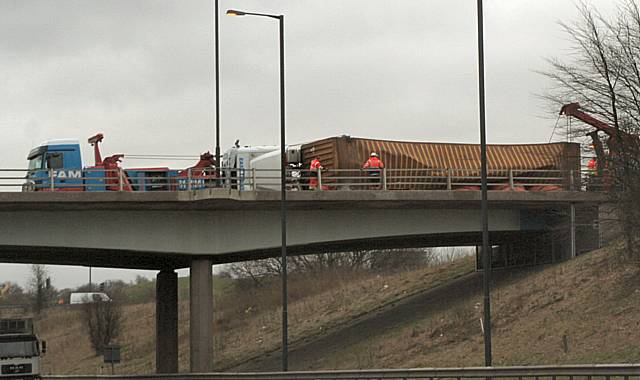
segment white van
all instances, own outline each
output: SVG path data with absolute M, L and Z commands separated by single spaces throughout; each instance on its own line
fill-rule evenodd
M 105 293 L 101 292 L 82 292 L 80 293 L 71 293 L 70 298 L 70 304 L 82 304 L 96 302 L 108 302 L 112 299 Z

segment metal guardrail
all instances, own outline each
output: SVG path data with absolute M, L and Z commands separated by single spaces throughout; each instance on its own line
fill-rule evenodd
M 0 169 L 0 191 L 188 191 L 209 188 L 227 188 L 241 191 L 262 190 L 280 190 L 280 169 L 250 169 L 224 168 L 218 169 L 202 169 L 173 170 L 167 169 L 136 169 L 124 171 L 120 169 L 48 170 Z M 323 191 L 328 190 L 480 190 L 480 171 L 476 169 L 402 169 L 388 168 L 376 170 L 348 169 L 331 169 L 315 170 L 291 168 L 287 170 L 287 186 L 290 191 L 309 190 Z M 572 171 L 550 170 L 509 169 L 505 170 L 491 170 L 488 174 L 489 190 L 520 191 L 551 191 L 555 190 L 578 191 L 601 191 L 609 188 L 607 175 L 599 176 L 593 170 Z
M 606 365 L 578 365 L 544 366 L 494 367 L 442 368 L 367 370 L 320 371 L 296 372 L 232 373 L 180 374 L 89 376 L 43 376 L 42 379 L 59 380 L 109 380 L 113 379 L 152 380 L 165 379 L 188 380 L 218 380 L 222 379 L 237 380 L 256 380 L 327 379 L 426 379 L 430 380 L 441 379 L 516 379 L 521 380 L 525 379 L 582 380 L 594 380 L 598 379 L 615 380 L 635 380 L 640 379 L 640 364 L 608 364 Z

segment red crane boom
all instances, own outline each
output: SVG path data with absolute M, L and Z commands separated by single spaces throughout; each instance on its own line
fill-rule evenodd
M 607 163 L 607 158 L 611 159 L 616 158 L 619 154 L 619 148 L 622 142 L 626 147 L 632 151 L 638 149 L 640 140 L 638 136 L 630 134 L 626 132 L 617 130 L 609 124 L 599 120 L 592 116 L 582 111 L 579 103 L 570 103 L 562 107 L 560 111 L 560 115 L 572 116 L 596 128 L 596 130 L 589 133 L 586 135 L 592 138 L 594 148 L 596 153 L 597 162 L 597 166 L 600 176 Z M 608 158 L 597 131 L 601 131 L 608 135 L 607 146 L 609 150 Z
M 597 119 L 591 116 L 580 110 L 581 107 L 579 103 L 570 103 L 562 107 L 560 111 L 560 115 L 572 116 L 604 132 L 608 135 L 612 137 L 616 134 L 615 128 L 614 128 L 608 124 Z

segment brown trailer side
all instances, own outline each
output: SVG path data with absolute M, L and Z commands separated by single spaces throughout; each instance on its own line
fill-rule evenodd
M 377 152 L 387 167 L 388 189 L 447 189 L 447 182 L 452 182 L 454 188 L 464 188 L 466 184 L 476 183 L 480 173 L 480 146 L 476 144 L 465 144 L 389 141 L 342 136 L 327 138 L 302 145 L 302 161 L 307 169 L 312 158 L 319 157 L 326 171 L 322 182 L 330 186 L 338 181 L 336 177 L 348 177 L 354 179 L 340 182 L 358 182 L 354 177 L 364 176 L 358 171 L 372 152 Z M 568 188 L 571 181 L 566 171 L 571 170 L 580 171 L 580 146 L 576 143 L 552 143 L 544 144 L 488 145 L 488 167 L 491 185 L 496 188 L 508 181 L 510 175 L 531 189 L 537 184 L 549 183 L 544 178 L 566 177 L 561 181 L 564 188 Z M 336 169 L 348 171 L 335 173 Z M 541 170 L 547 172 L 535 172 Z

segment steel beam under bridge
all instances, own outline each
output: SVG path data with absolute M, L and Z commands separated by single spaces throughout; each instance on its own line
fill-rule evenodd
M 279 247 L 279 194 L 275 192 L 230 192 L 226 189 L 193 192 L 153 193 L 0 193 L 0 261 L 156 269 L 187 267 L 194 258 L 206 258 L 218 263 L 266 257 L 277 254 Z M 324 191 L 324 192 L 290 192 L 288 233 L 292 254 L 347 250 L 355 248 L 377 247 L 459 245 L 472 244 L 480 228 L 479 193 L 454 191 Z M 600 203 L 604 197 L 598 194 L 565 192 L 543 193 L 490 192 L 490 228 L 494 235 L 541 228 L 541 220 L 533 218 L 532 210 L 566 207 L 572 203 Z

